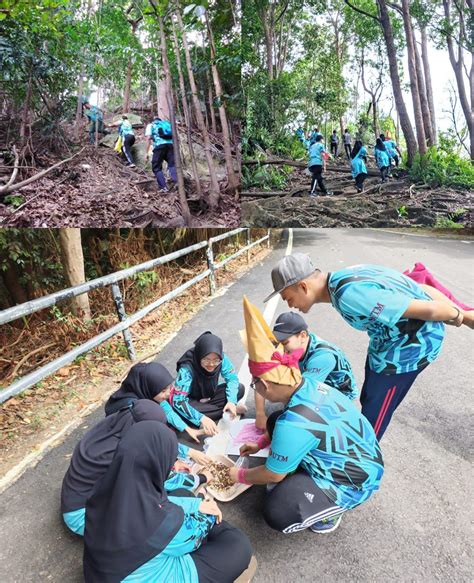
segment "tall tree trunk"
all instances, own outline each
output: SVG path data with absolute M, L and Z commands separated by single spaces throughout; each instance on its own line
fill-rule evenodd
M 202 112 L 193 70 L 187 38 L 180 12 L 179 2 L 176 2 L 176 9 L 175 13 L 182 38 L 188 76 L 191 89 L 193 106 L 197 124 L 203 139 L 204 145 L 204 150 L 209 171 L 210 184 L 209 193 L 209 203 L 211 208 L 214 209 L 218 206 L 220 197 L 220 191 L 217 179 L 211 152 L 211 143 Z
M 418 47 L 414 28 L 413 31 L 414 49 L 416 70 L 418 87 L 423 120 L 424 130 L 428 146 L 434 145 L 434 139 L 432 130 L 431 115 L 428 100 L 421 57 Z
M 21 146 L 24 146 L 26 142 L 26 134 L 29 129 L 30 121 L 30 104 L 32 95 L 33 77 L 32 67 L 29 74 L 26 92 L 26 95 L 22 113 L 20 131 L 20 142 Z
M 427 152 L 426 144 L 426 139 L 423 122 L 420 96 L 418 88 L 418 84 L 415 60 L 415 54 L 414 39 L 411 21 L 411 16 L 409 10 L 409 4 L 408 0 L 401 0 L 402 12 L 405 33 L 407 45 L 407 50 L 408 66 L 410 81 L 410 86 L 412 98 L 415 124 L 419 152 L 422 156 Z
M 193 145 L 191 131 L 191 118 L 186 96 L 186 91 L 183 73 L 182 74 L 181 59 L 174 21 L 172 21 L 172 28 L 174 49 L 178 72 L 181 96 L 181 100 L 186 127 L 188 144 L 192 168 L 195 180 L 196 190 L 200 198 L 202 198 L 202 191 Z
M 174 152 L 176 175 L 177 173 L 179 199 L 182 213 L 186 226 L 191 226 L 191 215 L 186 197 L 179 143 L 179 136 L 174 109 L 172 82 L 167 53 L 166 37 L 164 31 L 163 17 L 158 16 L 160 32 L 162 59 L 166 82 L 167 90 L 167 100 L 173 136 L 173 148 Z
M 377 0 L 379 8 L 380 20 L 387 49 L 389 64 L 389 68 L 393 92 L 402 130 L 406 141 L 407 149 L 407 164 L 410 168 L 413 162 L 417 149 L 416 139 L 404 100 L 398 69 L 398 63 L 392 27 L 387 5 L 386 0 Z
M 124 114 L 129 112 L 130 104 L 130 93 L 131 89 L 132 71 L 132 59 L 131 54 L 128 59 L 127 70 L 125 84 L 123 103 L 122 109 Z
M 216 118 L 214 108 L 214 98 L 212 89 L 212 85 L 208 70 L 206 73 L 208 84 L 208 90 L 209 108 L 211 120 L 211 125 L 212 133 L 216 135 L 217 131 Z
M 471 101 L 470 105 L 466 91 L 464 79 L 464 64 L 462 42 L 462 38 L 458 38 L 458 56 L 456 57 L 453 39 L 451 33 L 447 33 L 446 39 L 449 57 L 455 75 L 461 107 L 465 118 L 470 138 L 470 144 L 471 160 L 474 164 L 474 113 L 473 109 L 474 105 L 474 74 L 471 65 L 470 83 L 471 97 Z M 448 25 L 453 26 L 451 18 L 451 0 L 443 0 L 444 12 Z
M 231 146 L 227 117 L 220 78 L 216 63 L 216 49 L 212 30 L 208 16 L 207 10 L 205 15 L 211 54 L 211 67 L 214 83 L 222 132 L 224 145 L 224 151 L 229 188 L 238 197 L 239 179 L 234 169 L 234 163 Z
M 431 74 L 428 52 L 428 43 L 426 25 L 421 27 L 421 36 L 422 58 L 424 73 L 424 77 L 430 115 L 432 130 L 433 144 L 437 144 L 437 137 L 436 116 L 434 102 Z
M 74 129 L 75 137 L 76 142 L 79 142 L 80 138 L 80 134 L 82 115 L 82 100 L 84 88 L 84 83 L 85 67 L 83 63 L 81 66 L 81 70 L 79 79 L 78 90 L 76 113 L 75 125 Z
M 69 286 L 74 286 L 85 282 L 84 260 L 81 242 L 81 230 L 78 228 L 61 228 L 59 232 L 59 239 L 61 250 L 62 262 L 65 278 Z M 91 316 L 88 294 L 83 294 L 71 299 L 71 305 L 72 311 L 75 315 L 90 320 Z

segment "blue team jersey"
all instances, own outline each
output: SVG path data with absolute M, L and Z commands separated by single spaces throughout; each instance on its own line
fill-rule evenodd
M 328 277 L 328 288 L 332 304 L 348 323 L 354 328 L 367 331 L 370 338 L 368 353 L 369 368 L 377 373 L 390 374 L 399 374 L 421 370 L 438 357 L 444 336 L 444 324 L 440 322 L 424 321 L 401 317 L 413 299 L 432 300 L 419 285 L 409 278 L 396 270 L 374 265 L 358 265 L 331 273 Z
M 364 502 L 379 488 L 384 469 L 382 454 L 373 429 L 370 423 L 347 397 L 332 387 L 304 377 L 303 384 L 293 395 L 276 422 L 272 438 L 270 453 L 266 463 L 267 470 L 277 473 L 289 473 L 301 466 L 332 501 L 342 508 L 350 509 Z
M 315 165 L 323 165 L 322 154 L 325 150 L 325 146 L 322 142 L 318 142 L 311 145 L 309 149 L 309 160 L 308 167 Z
M 132 125 L 129 120 L 123 120 L 119 126 L 118 131 L 118 132 L 121 137 L 125 137 L 127 135 L 134 135 L 134 133 Z
M 384 140 L 384 144 L 387 150 L 388 155 L 393 158 L 393 157 L 398 155 L 398 154 L 396 150 L 396 143 L 392 140 Z
M 377 166 L 379 169 L 390 166 L 390 157 L 387 150 L 381 150 L 377 148 L 374 148 L 374 154 Z
M 299 363 L 299 367 L 303 376 L 308 376 L 315 380 L 326 384 L 338 390 L 347 396 L 351 400 L 357 397 L 358 393 L 357 385 L 355 380 L 351 366 L 344 353 L 336 346 L 320 338 L 315 333 L 309 333 L 309 343 L 305 353 Z
M 367 170 L 365 162 L 363 157 L 367 156 L 367 150 L 363 145 L 357 154 L 351 161 L 351 168 L 353 179 L 357 176 L 362 173 L 367 174 Z

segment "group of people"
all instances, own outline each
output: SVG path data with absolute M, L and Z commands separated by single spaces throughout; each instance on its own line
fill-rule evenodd
M 336 158 L 338 154 L 339 142 L 339 137 L 336 130 L 332 132 L 330 140 L 330 154 L 326 149 L 323 136 L 316 126 L 311 132 L 305 132 L 300 126 L 295 133 L 298 138 L 307 148 L 309 159 L 308 168 L 312 176 L 310 192 L 310 197 L 323 196 L 334 194 L 326 189 L 322 173 L 326 170 L 326 164 L 330 157 Z M 342 138 L 345 152 L 351 166 L 351 172 L 358 193 L 363 191 L 365 181 L 368 176 L 367 167 L 368 152 L 362 141 L 357 139 L 352 147 L 352 140 L 350 132 L 346 128 Z M 386 135 L 382 132 L 377 139 L 374 148 L 374 158 L 380 173 L 382 183 L 386 182 L 391 175 L 392 166 L 398 167 L 401 159 L 401 153 L 399 147 L 387 131 Z
M 196 494 L 196 490 L 213 479 L 212 472 L 205 468 L 212 461 L 198 450 L 177 442 L 176 432 L 186 432 L 198 443 L 200 433 L 213 436 L 218 432 L 216 422 L 225 411 L 234 416 L 247 409 L 237 403 L 244 393 L 232 363 L 223 350 L 222 339 L 205 331 L 178 360 L 176 380 L 159 362 L 140 363 L 133 366 L 117 391 L 111 395 L 105 406 L 105 417 L 85 434 L 74 450 L 61 490 L 61 510 L 64 521 L 71 531 L 84 537 L 83 569 L 86 583 L 112 583 L 123 581 L 154 583 L 172 582 L 207 583 L 249 581 L 255 565 L 249 540 L 243 532 L 222 520 L 222 513 L 214 501 Z M 205 467 L 198 473 L 190 473 L 190 461 Z
M 299 314 L 292 311 L 281 313 L 270 330 L 259 310 L 244 297 L 245 344 L 252 381 L 250 386 L 255 392 L 256 424 L 263 432 L 257 442 L 243 444 L 240 452 L 243 457 L 268 447 L 270 452 L 265 464 L 254 468 L 234 467 L 229 470 L 231 482 L 267 486 L 262 515 L 269 526 L 286 534 L 308 529 L 319 535 L 335 531 L 345 513 L 363 504 L 379 489 L 385 467 L 380 442 L 395 412 L 419 374 L 439 356 L 447 325 L 474 327 L 474 313 L 445 290 L 416 282 L 416 275 L 374 265 L 360 265 L 326 273 L 314 267 L 308 255 L 297 253 L 282 258 L 272 271 L 273 291 L 264 301 L 279 293 L 288 306 L 306 314 L 317 303 L 330 303 L 350 326 L 367 332 L 370 339 L 360 400 L 361 409 L 355 404 L 359 392 L 349 359 L 339 347 L 319 337 Z M 185 431 L 198 442 L 200 432 L 214 436 L 218 431 L 216 422 L 226 411 L 232 416 L 245 413 L 246 407 L 240 403 L 245 392 L 219 337 L 207 331 L 178 359 L 176 380 L 159 362 L 134 365 L 120 387 L 105 404 L 105 418 L 87 432 L 76 447 L 63 483 L 61 504 L 64 521 L 73 532 L 84 536 L 84 572 L 86 582 L 147 581 L 215 582 L 249 581 L 256 567 L 249 540 L 243 532 L 224 521 L 216 503 L 196 495 L 196 490 L 213 480 L 213 471 L 205 468 L 210 460 L 202 452 L 178 443 L 175 432 Z M 190 459 L 205 467 L 194 476 L 182 461 Z M 283 408 L 266 416 L 265 401 L 283 404 Z
M 146 125 L 145 136 L 148 142 L 147 151 L 147 159 L 152 149 L 152 170 L 156 178 L 160 193 L 169 191 L 163 169 L 163 161 L 167 163 L 168 172 L 173 183 L 177 184 L 177 179 L 174 155 L 172 130 L 170 122 L 156 116 Z M 123 115 L 118 127 L 119 149 L 128 167 L 135 167 L 132 149 L 136 139 L 133 127 L 127 115 Z M 95 141 L 96 134 L 104 135 L 108 133 L 107 127 L 104 122 L 104 112 L 98 107 L 89 103 L 87 97 L 82 98 L 83 111 L 90 122 L 89 129 L 89 140 L 92 145 Z

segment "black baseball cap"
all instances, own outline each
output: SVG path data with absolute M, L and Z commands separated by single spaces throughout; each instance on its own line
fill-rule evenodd
M 273 334 L 280 343 L 291 336 L 308 329 L 308 325 L 301 315 L 293 312 L 285 312 L 280 314 L 273 327 Z
M 264 302 L 266 302 L 276 295 L 280 293 L 288 287 L 308 277 L 316 271 L 317 271 L 308 255 L 301 253 L 293 253 L 295 254 L 284 256 L 272 270 L 271 275 L 274 290 L 269 296 L 265 298 Z

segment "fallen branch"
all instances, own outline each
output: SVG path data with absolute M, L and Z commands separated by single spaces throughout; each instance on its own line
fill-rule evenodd
M 8 377 L 9 378 L 13 378 L 15 377 L 17 372 L 26 361 L 27 360 L 32 356 L 55 345 L 55 342 L 48 344 L 44 346 L 42 346 L 32 351 L 27 354 L 17 363 L 12 372 Z
M 18 190 L 31 183 L 41 178 L 53 170 L 72 160 L 84 151 L 85 147 L 78 152 L 72 156 L 66 159 L 55 164 L 49 168 L 44 170 L 29 178 L 23 181 L 16 184 L 8 184 L 5 186 L 0 188 L 0 194 L 8 194 L 11 192 Z
M 15 158 L 14 164 L 14 168 L 11 176 L 9 180 L 6 184 L 5 186 L 0 189 L 0 193 L 2 193 L 3 189 L 8 189 L 10 186 L 15 180 L 18 173 L 19 165 L 19 154 L 17 150 L 15 144 L 13 147 L 13 151 Z

